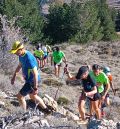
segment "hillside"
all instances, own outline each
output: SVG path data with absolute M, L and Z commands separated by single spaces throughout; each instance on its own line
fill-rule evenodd
M 80 66 L 86 64 L 91 65 L 96 63 L 101 65 L 104 66 L 108 66 L 111 68 L 111 72 L 113 75 L 113 80 L 115 88 L 117 89 L 116 95 L 115 97 L 110 89 L 110 92 L 111 106 L 106 108 L 105 109 L 107 113 L 106 117 L 103 119 L 106 119 L 102 122 L 101 127 L 107 128 L 104 126 L 108 126 L 109 129 L 113 129 L 113 126 L 110 127 L 111 123 L 110 124 L 111 121 L 114 126 L 116 126 L 115 129 L 119 129 L 116 124 L 120 119 L 120 91 L 119 87 L 120 83 L 120 74 L 119 76 L 120 70 L 120 42 L 93 42 L 95 43 L 90 43 L 86 45 L 71 45 L 67 43 L 60 45 L 62 50 L 64 51 L 68 61 L 68 66 L 71 73 L 76 74 Z M 77 83 L 76 85 L 71 82 L 70 82 L 66 84 L 66 81 L 67 77 L 65 76 L 61 78 L 63 74 L 63 68 L 61 71 L 61 76 L 59 79 L 54 76 L 53 68 L 54 67 L 49 64 L 41 71 L 40 70 L 42 81 L 39 88 L 39 94 L 40 96 L 44 96 L 44 94 L 48 94 L 50 96 L 54 98 L 59 85 L 60 87 L 57 96 L 55 99 L 56 101 L 59 97 L 63 97 L 69 100 L 69 102 L 67 105 L 63 105 L 58 107 L 60 110 L 64 108 L 78 115 L 77 103 L 81 92 L 81 88 Z M 19 113 L 23 112 L 19 106 L 18 102 L 15 96 L 20 89 L 23 82 L 21 75 L 18 75 L 15 85 L 13 87 L 10 83 L 10 80 L 12 73 L 8 74 L 10 75 L 4 75 L 2 71 L 1 70 L 0 79 L 0 106 L 1 104 L 0 111 L 1 117 L 8 116 L 12 114 Z M 90 129 L 92 125 L 92 129 L 93 129 L 94 122 L 89 126 L 90 122 L 87 126 L 80 126 L 70 119 L 56 112 L 55 111 L 52 115 L 45 117 L 45 118 L 51 127 L 57 128 L 61 128 L 65 129 L 70 127 L 71 129 L 76 128 L 86 128 Z M 33 126 L 31 125 L 31 128 L 36 125 L 36 129 L 38 125 L 34 123 Z M 30 46 L 26 46 L 26 48 L 31 48 Z M 3 95 L 6 93 L 7 97 Z M 23 127 L 27 129 L 29 127 Z M 27 99 L 29 99 L 28 96 Z M 96 123 L 95 126 L 97 126 Z M 106 124 L 109 123 L 108 125 Z

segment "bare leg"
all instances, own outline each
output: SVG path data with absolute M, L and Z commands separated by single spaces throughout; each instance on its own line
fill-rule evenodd
M 42 63 L 42 67 L 41 65 L 42 69 L 44 66 L 44 59 L 42 59 L 41 61 Z
M 98 106 L 99 100 L 95 100 L 97 101 L 91 101 L 92 106 L 96 114 L 97 118 L 97 119 L 101 119 L 101 111 Z
M 42 107 L 44 109 L 48 108 L 47 107 L 41 98 L 37 95 L 29 94 L 31 95 L 29 95 L 31 99 L 38 103 L 40 107 Z
M 40 69 L 42 66 L 42 60 L 40 60 Z
M 102 99 L 100 99 L 98 103 L 99 108 L 101 109 Z
M 78 104 L 79 112 L 81 116 L 82 120 L 85 120 L 85 106 L 84 108 L 85 104 L 85 98 L 84 100 L 81 96 Z
M 58 66 L 58 78 L 60 74 L 60 67 L 62 66 Z
M 107 97 L 105 98 L 105 102 L 107 105 L 108 107 L 110 104 L 110 99 L 111 98 Z
M 92 116 L 94 112 L 92 101 L 90 101 L 90 116 Z
M 38 65 L 39 68 L 40 66 L 40 62 L 38 58 L 36 58 Z
M 17 95 L 18 100 L 20 104 L 24 110 L 25 111 L 26 111 L 27 105 L 25 99 L 24 95 L 23 97 L 19 92 Z
M 58 74 L 58 67 L 59 66 L 55 65 L 55 75 L 57 78 Z
M 44 59 L 44 67 L 46 64 L 46 59 Z

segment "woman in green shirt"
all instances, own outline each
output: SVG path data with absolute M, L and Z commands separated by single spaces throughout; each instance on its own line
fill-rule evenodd
M 66 58 L 64 52 L 61 51 L 59 47 L 56 47 L 55 51 L 53 51 L 51 58 L 51 66 L 52 64 L 52 60 L 54 62 L 55 74 L 58 78 L 59 77 L 61 64 L 62 64 L 64 58 L 64 62 L 66 65 Z

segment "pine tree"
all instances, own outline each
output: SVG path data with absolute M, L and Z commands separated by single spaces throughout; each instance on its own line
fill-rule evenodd
M 98 14 L 98 8 L 96 6 L 96 1 L 94 0 L 90 1 L 89 1 L 83 4 L 81 10 L 79 7 L 78 10 L 79 8 L 78 14 L 79 12 L 79 17 L 80 25 L 79 25 L 80 27 L 78 32 L 75 36 L 75 41 L 77 42 L 84 43 L 88 42 L 92 40 L 100 40 L 102 37 L 102 32 L 101 34 L 102 28 L 100 25 L 100 19 L 97 18 Z
M 115 24 L 113 20 L 112 21 L 112 16 L 111 11 L 106 3 L 106 0 L 99 0 L 98 3 L 99 12 L 98 13 L 98 18 L 100 19 L 101 23 L 100 23 L 102 28 L 103 28 L 102 34 L 103 32 L 103 36 L 102 40 L 109 41 L 107 40 L 112 40 L 116 38 L 115 28 Z
M 26 0 L 28 1 L 22 0 L 5 0 L 4 5 L 5 9 L 4 7 L 4 12 L 8 17 L 10 19 L 13 17 L 19 16 L 23 17 L 19 20 L 18 19 L 17 25 L 21 27 L 24 31 L 24 32 L 28 37 L 29 35 L 30 40 L 34 42 L 41 41 L 43 37 L 43 35 L 42 30 L 44 25 L 44 21 L 40 14 L 40 10 L 39 8 L 38 1 L 36 0 Z

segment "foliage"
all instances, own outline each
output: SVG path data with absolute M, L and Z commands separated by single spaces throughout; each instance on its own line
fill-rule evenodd
M 80 19 L 80 27 L 78 32 L 75 36 L 75 41 L 77 42 L 84 43 L 88 42 L 92 40 L 100 40 L 102 36 L 101 32 L 102 28 L 100 25 L 100 19 L 97 18 L 98 12 L 97 14 L 98 10 L 96 6 L 96 2 L 94 0 L 92 1 L 86 2 L 83 7 L 82 5 L 82 9 L 78 8 L 80 16 L 79 15 Z
M 103 32 L 102 30 L 103 35 L 102 40 L 108 41 L 112 40 L 116 38 L 115 29 L 115 24 L 113 20 L 112 21 L 112 16 L 113 16 L 111 12 L 111 11 L 106 3 L 106 0 L 99 0 L 98 2 L 98 6 L 97 6 L 99 9 L 98 14 L 98 18 L 100 18 L 102 29 L 103 27 Z
M 45 35 L 49 37 L 49 38 L 53 43 L 60 42 L 64 42 L 69 40 L 71 41 L 75 41 L 81 43 L 85 43 L 93 40 L 97 41 L 102 40 L 111 40 L 115 38 L 115 25 L 114 21 L 115 15 L 115 11 L 112 10 L 108 8 L 108 4 L 107 6 L 106 1 L 102 0 L 97 1 L 95 0 L 90 0 L 92 1 L 87 1 L 84 3 L 78 3 L 74 1 L 72 1 L 68 6 L 67 4 L 61 5 L 57 5 L 51 6 L 50 10 L 50 14 L 48 16 L 48 21 L 45 30 Z
M 65 4 L 63 6 L 61 5 L 55 5 L 54 7 L 54 5 L 50 7 L 50 14 L 48 16 L 48 22 L 45 29 L 45 35 L 50 37 L 50 38 L 53 43 L 60 42 L 68 41 L 69 38 L 77 31 L 75 27 L 74 29 L 72 22 L 73 22 L 71 18 L 73 17 L 73 19 L 76 17 L 74 9 L 73 11 L 72 11 L 69 5 Z
M 70 102 L 69 101 L 67 98 L 63 97 L 59 97 L 57 101 L 58 104 L 61 105 L 66 105 Z
M 119 33 L 120 29 L 120 10 L 118 10 L 116 18 L 116 22 L 115 20 L 116 24 L 116 31 L 118 31 Z
M 25 35 L 30 36 L 29 37 L 31 41 L 37 43 L 35 42 L 43 41 L 51 43 L 56 43 L 70 41 L 81 43 L 84 43 L 92 41 L 107 40 L 112 40 L 116 38 L 115 27 L 115 23 L 116 11 L 112 9 L 110 9 L 106 3 L 106 0 L 93 0 L 87 1 L 87 0 L 82 3 L 77 2 L 74 0 L 69 4 L 51 4 L 49 11 L 50 13 L 44 19 L 41 15 L 39 3 L 40 5 L 41 1 L 42 0 L 26 0 L 28 1 L 22 0 L 2 0 L 2 2 L 0 2 L 0 9 L 1 13 L 6 14 L 10 20 L 11 18 L 18 16 L 23 16 L 16 23 L 16 25 L 20 26 L 25 34 Z M 119 23 L 117 23 L 118 27 Z
M 37 0 L 26 0 L 28 1 L 22 0 L 5 0 L 4 5 L 5 9 L 4 7 L 4 12 L 8 17 L 10 19 L 17 16 L 21 16 L 22 17 L 21 19 L 17 21 L 16 25 L 20 26 L 24 31 L 25 34 L 29 36 L 30 40 L 34 42 L 41 41 L 43 37 L 43 35 L 42 30 L 44 25 L 44 21 L 42 17 L 40 16 L 40 12 L 38 2 Z
M 3 14 L 4 10 L 4 0 L 1 0 L 0 3 L 0 13 Z

